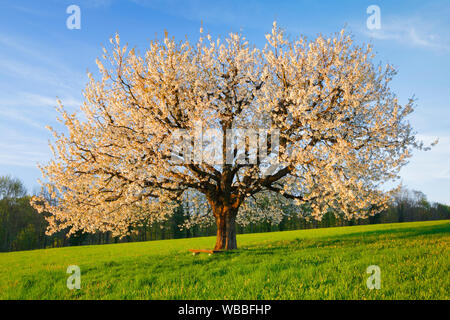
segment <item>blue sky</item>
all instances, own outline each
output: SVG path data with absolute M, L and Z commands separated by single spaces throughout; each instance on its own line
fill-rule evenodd
M 38 185 L 37 180 L 41 175 L 35 163 L 45 163 L 52 156 L 48 144 L 51 134 L 43 127 L 50 125 L 56 127 L 56 97 L 60 98 L 68 109 L 75 110 L 82 101 L 82 91 L 87 80 L 86 71 L 96 72 L 95 59 L 101 55 L 101 48 L 115 32 L 119 32 L 121 40 L 143 51 L 149 40 L 162 36 L 165 29 L 178 39 L 189 38 L 195 40 L 202 21 L 205 30 L 216 36 L 225 36 L 231 31 L 240 31 L 252 42 L 260 47 L 264 45 L 264 34 L 269 31 L 274 20 L 295 38 L 299 33 L 312 38 L 319 33 L 330 34 L 344 27 L 353 33 L 358 43 L 373 43 L 379 61 L 392 63 L 399 72 L 391 86 L 403 103 L 413 95 L 417 98 L 417 107 L 410 119 L 420 138 L 427 142 L 439 138 L 439 144 L 429 152 L 416 152 L 410 162 L 401 172 L 402 181 L 409 188 L 423 191 L 430 200 L 450 204 L 450 27 L 450 1 L 257 1 L 253 0 L 241 1 L 136 0 L 132 1 L 108 0 L 74 0 L 66 1 L 48 0 L 44 1 L 4 1 L 0 3 L 0 175 L 10 174 L 23 180 L 31 193 Z M 72 3 L 81 8 L 81 30 L 70 30 L 65 26 L 68 15 L 65 10 Z M 369 5 L 378 5 L 381 11 L 381 30 L 369 30 L 365 24 L 369 14 L 365 11 Z

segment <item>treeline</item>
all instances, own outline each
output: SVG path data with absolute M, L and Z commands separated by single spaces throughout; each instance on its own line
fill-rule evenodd
M 103 244 L 111 243 L 183 238 L 215 235 L 215 226 L 204 227 L 196 226 L 189 229 L 180 229 L 180 227 L 188 218 L 182 205 L 177 208 L 172 217 L 163 223 L 143 226 L 136 230 L 136 234 L 122 238 L 112 237 L 110 232 L 91 234 L 79 232 L 67 238 L 64 231 L 49 236 L 45 234 L 47 223 L 43 214 L 39 214 L 35 209 L 30 206 L 30 198 L 20 180 L 6 176 L 0 178 L 0 252 L 36 249 L 69 246 Z M 252 223 L 244 227 L 239 225 L 237 233 L 248 233 L 292 230 L 368 224 L 450 219 L 450 206 L 438 203 L 429 203 L 422 192 L 403 189 L 392 199 L 390 207 L 385 211 L 365 219 L 359 219 L 347 220 L 335 217 L 332 213 L 326 214 L 321 221 L 308 220 L 296 214 L 285 215 L 278 225 L 274 225 L 269 222 Z

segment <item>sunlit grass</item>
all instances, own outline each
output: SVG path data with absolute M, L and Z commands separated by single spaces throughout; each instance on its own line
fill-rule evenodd
M 0 299 L 7 299 L 449 299 L 450 279 L 448 275 L 450 267 L 449 243 L 450 237 L 450 221 L 434 221 L 321 229 L 238 235 L 239 250 L 210 256 L 203 254 L 192 256 L 186 249 L 193 248 L 211 248 L 215 241 L 214 237 L 64 248 L 5 253 L 0 253 Z M 370 265 L 378 265 L 381 269 L 381 290 L 369 290 L 366 286 L 366 268 Z M 78 265 L 81 269 L 81 290 L 69 290 L 66 286 L 67 277 L 66 270 L 69 265 Z

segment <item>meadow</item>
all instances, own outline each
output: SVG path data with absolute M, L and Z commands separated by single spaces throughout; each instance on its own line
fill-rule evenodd
M 238 250 L 211 255 L 203 254 L 193 256 L 187 249 L 205 249 L 213 247 L 216 238 L 210 237 L 60 248 L 4 253 L 0 253 L 0 299 L 445 299 L 449 299 L 450 279 L 449 275 L 450 263 L 449 247 L 450 235 L 450 221 L 435 221 L 357 226 L 238 235 Z M 65 283 L 69 276 L 66 272 L 68 265 L 79 265 L 81 272 L 81 290 L 69 290 Z M 378 265 L 381 271 L 381 289 L 369 290 L 366 285 L 367 275 L 366 270 L 369 265 Z

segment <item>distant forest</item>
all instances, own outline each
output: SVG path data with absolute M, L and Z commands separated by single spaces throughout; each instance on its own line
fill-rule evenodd
M 60 232 L 49 236 L 45 234 L 47 223 L 44 214 L 40 214 L 30 206 L 30 197 L 21 181 L 4 175 L 0 180 L 0 252 L 71 246 L 103 244 L 194 237 L 216 235 L 216 226 L 205 227 L 195 226 L 189 229 L 180 228 L 188 218 L 185 208 L 182 204 L 176 209 L 172 217 L 163 223 L 143 226 L 135 230 L 135 234 L 121 238 L 111 236 L 111 232 L 90 234 L 79 232 L 67 238 L 67 232 Z M 250 224 L 244 227 L 238 225 L 237 232 L 244 233 L 267 232 L 331 227 L 372 224 L 450 219 L 450 206 L 438 203 L 430 203 L 422 192 L 412 190 L 402 189 L 393 197 L 388 209 L 374 216 L 364 219 L 346 220 L 342 218 L 336 218 L 333 213 L 327 213 L 321 221 L 308 220 L 295 213 L 285 215 L 280 223 L 275 225 L 268 221 Z

